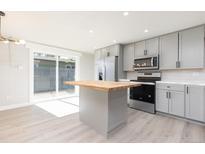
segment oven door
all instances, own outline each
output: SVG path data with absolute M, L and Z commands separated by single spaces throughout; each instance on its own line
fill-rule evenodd
M 155 104 L 155 86 L 153 85 L 140 85 L 142 86 L 130 88 L 130 99 L 135 100 L 143 101 L 144 102 L 148 103 Z

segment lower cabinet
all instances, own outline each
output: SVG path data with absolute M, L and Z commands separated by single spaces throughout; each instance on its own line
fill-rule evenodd
M 182 91 L 176 91 L 164 89 L 157 89 L 156 98 L 156 110 L 161 112 L 168 113 L 182 117 L 184 117 L 184 92 Z
M 184 110 L 185 106 L 184 97 L 184 92 L 174 91 L 169 91 L 169 113 L 175 115 L 182 117 L 184 117 Z
M 168 95 L 168 91 L 163 89 L 157 89 L 156 94 L 156 110 L 161 112 L 168 113 L 169 111 L 169 104 Z
M 204 100 L 205 90 L 204 86 L 191 85 L 187 85 L 186 88 L 186 110 L 185 114 L 186 118 L 187 118 L 199 121 L 205 122 L 205 104 Z
M 165 83 L 157 83 L 156 88 L 156 110 L 160 112 L 167 113 L 178 116 L 187 118 L 188 119 L 194 120 L 202 122 L 205 122 L 205 86 L 195 85 L 172 84 Z

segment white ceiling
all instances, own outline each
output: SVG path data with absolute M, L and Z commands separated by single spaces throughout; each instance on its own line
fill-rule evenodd
M 127 43 L 167 33 L 197 25 L 205 23 L 205 12 L 129 12 L 129 16 L 123 16 L 123 12 L 6 12 L 6 16 L 2 20 L 2 32 L 4 35 L 16 37 L 22 39 L 34 41 L 52 45 L 71 49 L 86 52 L 93 52 L 94 48 L 98 48 L 114 44 L 112 40 L 116 40 L 118 44 L 119 43 Z M 150 31 L 148 33 L 144 33 L 144 29 L 148 29 Z M 93 33 L 90 33 L 89 30 L 93 30 Z

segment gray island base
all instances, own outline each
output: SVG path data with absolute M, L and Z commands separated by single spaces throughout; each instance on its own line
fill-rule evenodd
M 84 87 L 80 87 L 80 94 L 79 101 L 80 113 L 79 111 L 80 116 L 80 120 L 86 124 L 87 124 L 93 128 L 98 132 L 106 136 L 114 129 L 124 123 L 126 123 L 127 117 L 127 89 L 123 89 L 110 91 L 105 91 Z
M 67 85 L 71 85 L 80 86 L 79 97 L 79 106 L 80 112 L 79 110 L 80 119 L 81 121 L 95 129 L 98 132 L 106 136 L 114 129 L 124 123 L 126 123 L 127 117 L 127 88 L 140 86 L 140 83 L 125 82 L 103 81 L 66 81 L 65 84 Z

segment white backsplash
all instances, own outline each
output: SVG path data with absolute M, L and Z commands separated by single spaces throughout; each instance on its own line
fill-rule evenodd
M 127 79 L 129 79 L 136 80 L 137 78 L 137 74 L 139 73 L 135 72 L 128 72 L 127 75 Z
M 162 80 L 165 81 L 194 81 L 194 82 L 198 81 L 205 82 L 205 69 L 193 69 L 191 70 L 176 70 L 166 71 L 162 71 Z
M 161 74 L 161 80 L 164 81 L 186 81 L 201 82 L 205 82 L 205 69 L 193 69 L 189 70 L 174 70 L 162 71 Z M 127 78 L 130 79 L 137 79 L 137 72 L 128 72 L 127 74 Z

